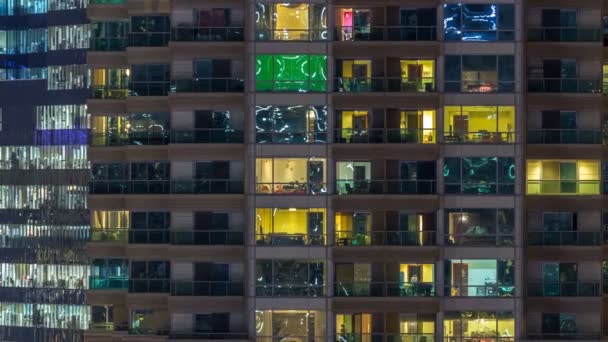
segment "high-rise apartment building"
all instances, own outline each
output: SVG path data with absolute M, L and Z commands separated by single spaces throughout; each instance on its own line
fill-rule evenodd
M 365 342 L 505 342 L 545 339 L 600 340 L 608 329 L 608 304 L 603 298 L 608 272 L 606 185 L 608 173 L 602 73 L 608 76 L 602 39 L 603 15 L 608 8 L 603 0 L 275 0 L 92 0 L 87 9 L 92 37 L 87 55 L 91 91 L 86 107 L 90 117 L 89 156 L 91 171 L 88 201 L 91 231 L 87 251 L 91 267 L 87 295 L 91 319 L 86 341 L 250 340 L 292 342 L 314 341 Z
M 91 320 L 90 309 L 84 300 L 91 266 L 85 250 L 89 235 L 89 216 L 87 204 L 89 170 L 86 151 L 88 128 L 86 101 L 89 95 L 86 59 L 89 32 L 85 9 L 86 2 L 81 0 L 1 0 L 0 5 L 0 341 L 42 342 L 53 341 L 81 342 Z

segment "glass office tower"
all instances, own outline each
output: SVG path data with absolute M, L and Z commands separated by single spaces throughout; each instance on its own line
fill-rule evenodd
M 90 308 L 85 305 L 85 291 L 88 287 L 90 265 L 84 249 L 89 233 L 89 216 L 87 208 L 87 182 L 88 176 L 86 99 L 88 95 L 88 74 L 86 64 L 89 30 L 85 10 L 86 1 L 49 0 L 25 1 L 1 0 L 0 5 L 0 279 L 0 341 L 82 341 L 90 320 Z

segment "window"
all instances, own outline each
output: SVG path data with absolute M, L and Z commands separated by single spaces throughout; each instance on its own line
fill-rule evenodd
M 79 25 L 55 26 L 48 26 L 48 51 L 61 50 L 84 49 L 89 49 L 90 31 L 89 24 L 83 24 Z
M 128 275 L 129 273 L 128 260 L 124 259 L 94 259 L 91 268 L 91 276 L 89 280 L 89 289 L 124 289 L 128 288 Z
M 168 94 L 170 86 L 170 65 L 166 64 L 145 64 L 141 65 L 132 65 L 131 70 L 131 76 L 129 84 L 130 95 L 135 96 L 165 96 Z
M 323 55 L 256 55 L 256 91 L 287 92 L 322 92 L 327 90 L 327 56 Z
M 132 16 L 129 35 L 129 46 L 136 46 L 140 47 L 153 46 L 166 46 L 170 36 L 171 23 L 170 22 L 170 17 L 166 16 L 160 16 Z
M 88 187 L 76 185 L 0 185 L 0 209 L 43 209 L 50 205 L 57 209 L 85 209 Z
M 36 130 L 75 129 L 85 129 L 89 128 L 88 121 L 88 116 L 85 105 L 50 105 L 46 106 L 36 106 Z
M 435 89 L 435 60 L 400 60 L 401 74 L 401 91 L 412 92 L 433 92 Z
M 324 262 L 297 260 L 256 260 L 256 296 L 262 296 L 285 297 L 313 297 L 324 295 L 325 277 Z
M 169 113 L 132 113 L 127 116 L 93 116 L 91 119 L 91 135 L 89 143 L 92 146 L 134 145 L 157 145 L 169 143 L 170 122 L 169 117 Z
M 93 210 L 91 217 L 91 241 L 126 241 L 126 231 L 130 226 L 130 215 L 128 211 L 109 211 Z
M 170 269 L 171 263 L 167 261 L 131 261 L 129 293 L 136 293 L 169 292 L 169 287 Z
M 513 260 L 499 260 L 483 259 L 467 260 L 464 259 L 460 260 L 445 260 L 446 296 L 459 297 L 512 297 L 515 293 L 514 280 L 515 282 L 514 264 Z
M 444 143 L 477 143 L 496 144 L 515 143 L 515 106 L 446 106 L 444 109 Z
M 336 237 L 336 245 L 345 246 L 354 246 L 371 245 L 371 238 L 372 218 L 371 213 L 362 211 L 349 212 L 343 211 L 336 212 L 334 221 Z
M 255 312 L 255 319 L 256 337 L 258 338 L 278 340 L 287 339 L 297 336 L 305 338 L 307 340 L 316 339 L 323 340 L 327 339 L 325 311 L 289 310 L 266 310 Z
M 61 90 L 82 89 L 86 89 L 90 87 L 89 80 L 89 73 L 87 65 L 64 65 L 60 66 L 48 66 L 48 78 L 47 85 L 48 90 Z
M 591 160 L 527 160 L 527 195 L 557 195 L 561 194 L 570 195 L 600 195 L 600 165 L 599 161 Z
M 372 181 L 371 173 L 372 173 L 372 161 L 341 161 L 336 163 L 336 192 L 339 194 L 369 193 Z
M 448 194 L 474 194 L 478 195 L 487 194 L 514 194 L 515 170 L 514 159 L 509 157 L 471 157 L 469 158 L 445 158 L 443 171 L 444 181 L 444 191 Z
M 256 3 L 256 40 L 308 41 L 327 40 L 327 7 L 322 4 L 296 3 Z
M 96 68 L 91 70 L 92 84 L 92 97 L 96 99 L 120 99 L 125 98 L 128 94 L 130 73 L 130 69 L 121 69 L 111 68 L 107 69 L 103 68 Z
M 126 47 L 127 37 L 127 33 L 129 30 L 129 22 L 125 21 L 113 21 L 111 22 L 97 22 L 91 23 L 91 42 L 90 49 L 93 51 L 123 51 Z
M 372 11 L 368 8 L 338 8 L 336 15 L 336 38 L 341 41 L 368 40 L 382 40 L 382 33 L 372 29 Z
M 510 55 L 445 55 L 445 81 L 444 88 L 446 92 L 480 93 L 497 92 L 514 92 L 515 71 L 514 56 Z
M 541 330 L 543 334 L 552 335 L 554 336 L 557 335 L 563 336 L 577 333 L 576 314 L 560 313 L 542 313 L 542 321 Z
M 452 312 L 447 311 L 444 315 L 444 334 L 445 340 L 458 340 L 477 339 L 486 337 L 491 340 L 504 341 L 515 341 L 515 320 L 513 312 L 492 312 L 474 311 Z
M 512 246 L 514 242 L 513 230 L 514 226 L 514 209 L 477 209 L 463 208 L 461 209 L 445 209 L 445 226 L 447 227 L 446 244 L 459 245 L 486 246 Z
M 0 146 L 0 170 L 21 169 L 28 169 L 32 170 L 39 169 L 88 169 L 87 153 L 87 147 L 75 145 L 71 146 L 33 146 Z
M 373 78 L 372 75 L 373 72 L 371 59 L 336 59 L 336 83 L 333 91 L 342 92 L 360 92 L 379 91 L 383 90 L 383 78 Z
M 320 159 L 312 158 L 260 158 L 256 159 L 256 193 L 279 194 L 316 195 L 326 193 L 326 164 L 325 159 Z
M 292 144 L 317 143 L 325 143 L 327 140 L 327 106 L 274 106 L 270 105 L 268 106 L 256 106 L 256 143 L 263 143 Z
M 19 54 L 38 53 L 47 52 L 47 36 L 50 36 L 50 32 L 63 28 L 62 26 L 49 26 L 49 33 L 47 33 L 47 29 L 40 28 L 36 29 L 4 31 L 0 31 L 0 53 L 12 55 Z M 88 42 L 84 43 L 80 44 L 88 44 Z
M 513 41 L 515 37 L 514 31 L 515 21 L 515 10 L 514 5 L 510 4 L 459 4 L 444 4 L 444 39 L 448 41 Z
M 27 264 L 21 263 L 17 264 L 9 263 L 0 263 L 0 271 L 2 275 L 0 282 L 3 288 L 11 287 L 24 288 L 32 288 L 30 287 L 45 288 L 84 289 L 88 289 L 88 279 L 90 272 L 88 265 L 66 265 L 44 264 Z
M 308 209 L 286 208 L 256 208 L 256 243 L 259 245 L 294 245 L 298 246 L 305 245 L 324 245 L 325 223 L 325 209 L 320 209 L 314 208 Z

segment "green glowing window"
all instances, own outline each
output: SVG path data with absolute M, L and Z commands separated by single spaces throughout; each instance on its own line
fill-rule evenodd
M 327 56 L 321 55 L 258 55 L 256 58 L 256 91 L 283 92 L 321 92 L 327 90 Z

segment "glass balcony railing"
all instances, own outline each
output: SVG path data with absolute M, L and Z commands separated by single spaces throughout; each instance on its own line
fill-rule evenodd
M 600 93 L 602 90 L 602 82 L 600 79 L 586 78 L 528 78 L 528 92 L 563 93 Z
M 337 41 L 433 41 L 437 40 L 436 34 L 437 30 L 437 26 L 364 26 L 358 27 L 354 26 L 336 26 L 334 39 Z
M 205 230 L 187 231 L 171 231 L 171 243 L 175 245 L 243 245 L 244 242 L 243 237 L 243 231 L 215 230 Z
M 243 282 L 227 281 L 171 281 L 171 295 L 174 296 L 243 296 Z
M 324 41 L 328 39 L 328 34 L 326 29 L 296 29 L 260 30 L 258 29 L 256 33 L 256 39 L 259 41 Z
M 437 340 L 435 334 L 426 333 L 373 333 L 369 334 L 351 333 L 339 333 L 335 335 L 335 341 L 340 342 L 372 342 L 370 341 L 379 342 L 438 342 L 442 341 L 441 339 Z M 514 338 L 494 339 L 486 339 L 492 342 L 514 342 Z M 445 342 L 467 341 L 467 339 L 455 338 L 446 338 Z M 422 326 L 422 323 L 412 322 L 415 325 Z M 264 340 L 260 340 L 257 342 L 265 342 Z M 266 341 L 270 341 L 269 337 Z M 325 338 L 321 340 L 327 339 Z
M 167 96 L 170 90 L 170 82 L 164 81 L 149 81 L 141 82 L 129 82 L 129 96 Z
M 515 132 L 494 132 L 483 130 L 483 131 L 463 133 L 444 132 L 443 141 L 446 144 L 515 144 Z
M 396 92 L 419 93 L 432 93 L 436 91 L 435 86 L 435 81 L 434 77 L 411 79 L 399 77 L 362 77 L 358 78 L 348 77 L 335 77 L 333 92 L 345 92 L 349 93 L 353 92 L 357 93 L 362 92 Z
M 117 37 L 115 38 L 108 37 L 104 38 L 90 38 L 89 51 L 101 51 L 103 52 L 108 51 L 125 51 L 127 44 L 127 37 Z
M 169 332 L 169 340 L 214 340 L 245 341 L 249 341 L 248 333 L 244 332 L 205 332 L 193 330 L 177 330 Z
M 269 233 L 267 234 L 256 234 L 256 244 L 264 246 L 321 246 L 325 245 L 325 234 L 314 234 L 316 235 L 300 233 L 302 234 L 273 233 Z
M 130 32 L 128 35 L 128 47 L 158 47 L 167 46 L 171 36 L 170 32 Z
M 566 231 L 540 231 L 538 232 L 528 232 L 528 238 L 527 243 L 531 246 L 595 246 L 600 245 L 601 241 L 600 232 Z
M 269 144 L 302 144 L 323 143 L 327 143 L 327 132 L 298 131 L 294 129 L 290 129 L 289 131 L 283 131 L 283 127 L 277 129 L 282 131 L 260 131 L 256 132 L 256 142 L 260 144 L 264 143 Z
M 300 183 L 298 182 L 287 182 L 285 183 L 276 182 L 272 183 L 256 183 L 256 194 L 289 195 L 323 195 L 327 194 L 327 188 L 325 183 L 319 182 Z
M 187 79 L 174 79 L 171 83 L 171 92 L 176 93 L 192 93 L 215 92 L 243 92 L 245 88 L 244 81 L 242 78 L 189 78 Z
M 129 94 L 129 89 L 109 86 L 105 86 L 91 85 L 91 99 L 125 99 Z
M 168 229 L 129 229 L 129 244 L 168 244 L 170 241 L 170 233 Z
M 486 234 L 472 233 L 468 234 L 445 234 L 445 244 L 449 246 L 514 246 L 514 235 L 490 234 Z
M 538 28 L 528 28 L 528 41 L 533 42 L 597 42 L 601 41 L 600 29 L 569 27 L 542 27 Z
M 550 144 L 601 144 L 604 137 L 602 135 L 600 130 L 588 129 L 561 129 L 553 130 L 543 129 L 541 130 L 528 130 L 528 143 L 535 144 L 533 143 Z
M 600 180 L 577 180 L 573 179 L 571 180 L 527 180 L 527 194 L 530 195 L 600 195 Z
M 436 194 L 436 180 L 351 180 L 342 180 L 338 179 L 336 182 L 336 193 L 340 195 L 373 194 Z
M 129 293 L 168 293 L 170 290 L 170 279 L 129 279 Z
M 229 180 L 217 180 L 177 180 L 173 181 L 167 180 L 141 180 L 93 181 L 89 182 L 89 193 L 92 194 L 243 194 L 243 181 Z
M 126 1 L 124 0 L 90 0 L 90 4 L 99 5 L 118 5 L 126 3 Z
M 340 246 L 431 246 L 436 245 L 436 231 L 396 231 L 372 231 L 364 233 L 358 233 L 351 231 L 336 231 L 335 241 L 335 245 Z
M 444 81 L 444 89 L 446 93 L 512 93 L 515 89 L 515 82 L 513 81 L 504 80 L 496 81 L 496 77 L 494 75 L 493 79 L 483 80 L 450 81 Z
M 175 130 L 175 129 L 156 132 L 135 132 L 122 134 L 106 133 L 91 133 L 89 137 L 89 145 L 93 147 L 121 146 L 136 145 L 134 146 L 147 145 L 187 144 L 219 143 L 236 144 L 244 143 L 244 135 L 242 130 L 226 129 L 209 129 Z
M 265 297 L 316 297 L 323 296 L 325 293 L 324 289 L 325 285 L 323 284 L 298 284 L 286 283 L 284 284 L 256 284 L 255 288 L 256 290 L 256 296 Z
M 337 297 L 421 297 L 435 296 L 435 285 L 431 282 L 369 282 L 334 282 L 334 295 Z
M 600 144 L 602 140 L 601 132 L 599 130 L 587 129 L 529 129 L 527 135 L 527 140 L 528 144 Z
M 339 128 L 335 130 L 334 143 L 394 143 L 405 144 L 409 143 L 416 144 L 431 144 L 436 142 L 436 131 L 433 129 L 421 129 L 395 128 L 363 129 Z
M 175 27 L 171 29 L 171 40 L 179 42 L 199 42 L 212 41 L 216 42 L 225 41 L 230 41 L 235 42 L 244 40 L 244 27 Z
M 451 285 L 444 285 L 445 293 L 451 297 L 513 297 L 515 294 L 515 287 L 511 285 L 492 283 L 485 282 L 485 284 L 473 285 L 469 284 Z
M 103 277 L 95 276 L 89 276 L 89 290 L 120 290 L 129 288 L 129 279 L 126 277 L 121 277 L 107 276 Z
M 545 340 L 554 341 L 559 340 L 582 341 L 595 341 L 601 339 L 601 332 L 587 332 L 589 333 L 581 332 L 563 332 L 561 333 L 558 332 L 554 333 L 547 333 L 527 334 L 527 340 Z M 510 340 L 514 342 L 514 339 Z
M 129 229 L 100 229 L 102 230 L 95 229 L 91 229 L 90 236 L 90 240 L 88 241 L 95 242 L 127 242 L 129 234 L 128 236 Z
M 533 296 L 550 297 L 555 296 L 578 297 L 595 297 L 600 295 L 600 282 L 586 282 L 582 281 L 564 282 L 554 282 L 544 281 L 542 282 L 528 282 L 527 287 L 527 296 Z

